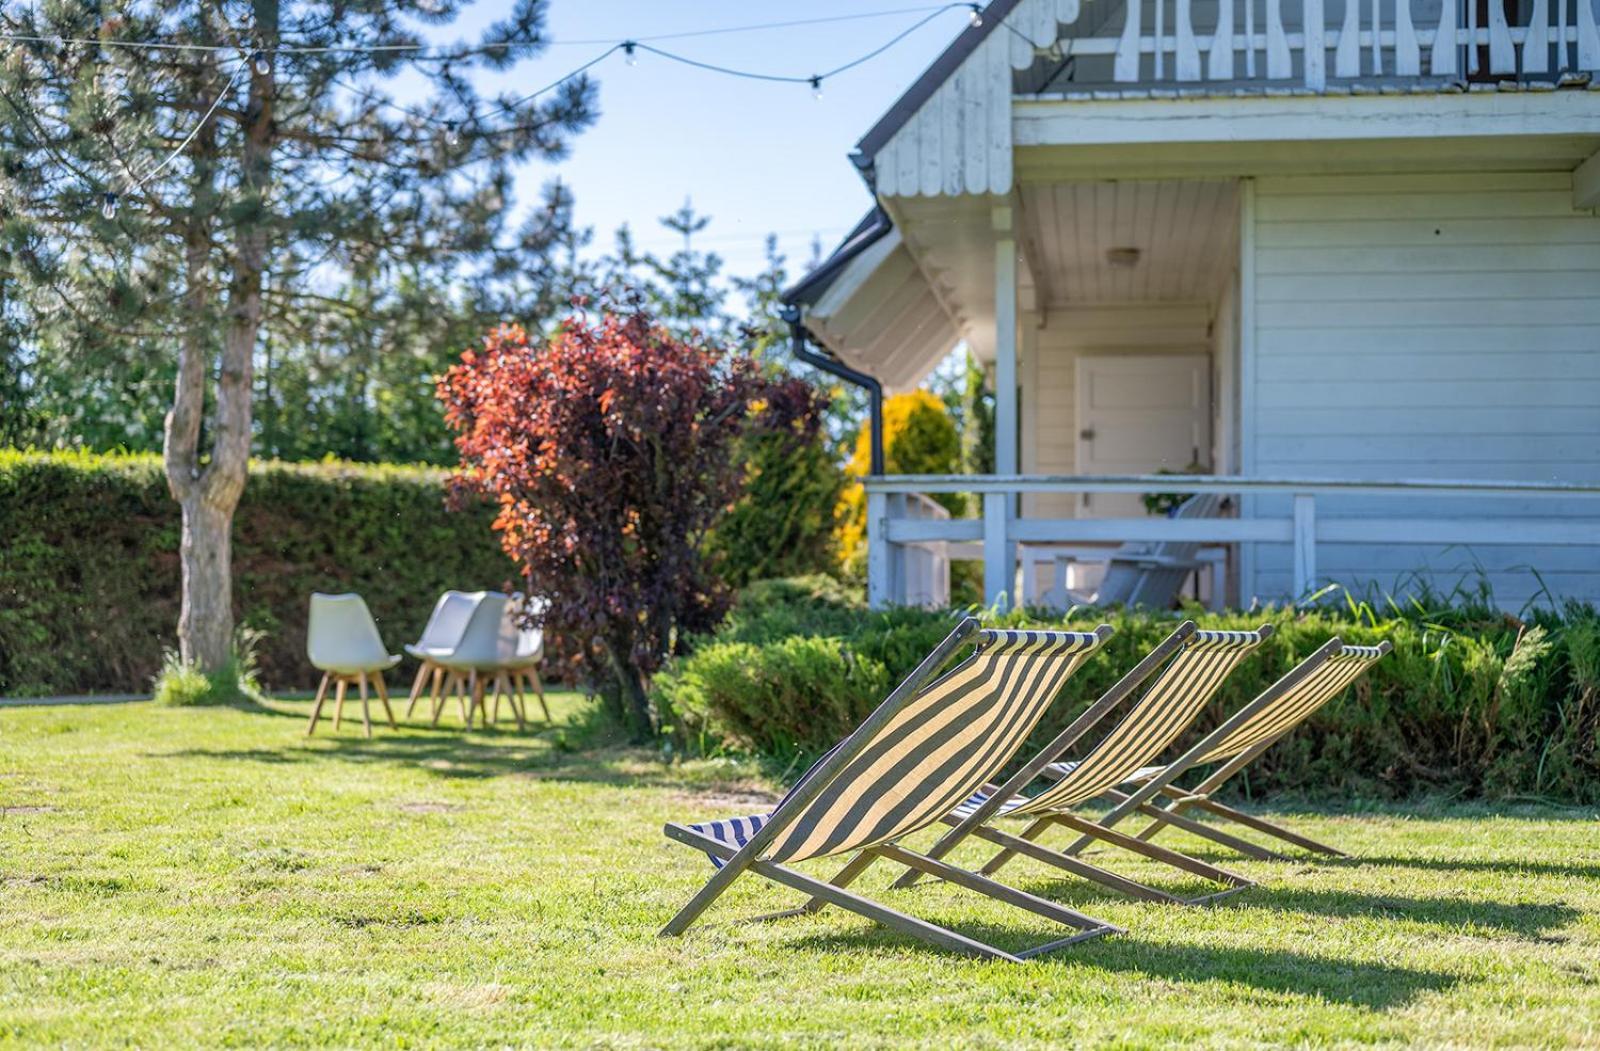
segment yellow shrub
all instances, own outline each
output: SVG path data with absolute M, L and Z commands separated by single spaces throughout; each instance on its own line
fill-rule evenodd
M 884 433 L 885 471 L 891 474 L 950 474 L 959 472 L 960 453 L 958 432 L 942 400 L 930 392 L 919 389 L 887 398 L 884 405 Z M 865 490 L 858 480 L 847 486 L 839 500 L 839 551 L 846 571 L 859 576 L 864 564 L 866 535 Z M 859 480 L 870 470 L 870 427 L 862 427 L 846 472 Z M 965 509 L 961 494 L 937 494 L 935 498 L 957 516 Z

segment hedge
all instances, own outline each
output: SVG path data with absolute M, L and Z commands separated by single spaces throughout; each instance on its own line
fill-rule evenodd
M 179 509 L 169 496 L 157 457 L 0 451 L 0 696 L 146 690 L 165 650 L 174 648 L 179 598 Z M 303 688 L 316 683 L 303 651 L 308 596 L 314 591 L 357 591 L 365 597 L 392 651 L 416 637 L 441 590 L 503 588 L 514 574 L 490 529 L 490 509 L 446 510 L 439 470 L 332 463 L 309 464 L 254 463 L 233 530 L 235 622 L 261 633 L 257 651 L 262 682 L 277 688 Z
M 1232 785 L 1239 792 L 1290 790 L 1305 796 L 1392 798 L 1434 792 L 1489 798 L 1532 797 L 1582 803 L 1600 802 L 1600 615 L 1587 606 L 1540 614 L 1526 624 L 1489 608 L 1417 610 L 1385 617 L 1368 606 L 1346 603 L 1313 609 L 1279 609 L 1221 614 L 1187 611 L 1205 628 L 1247 629 L 1272 622 L 1276 634 L 1229 678 L 1188 740 L 1210 728 L 1335 634 L 1357 644 L 1389 639 L 1396 647 L 1363 680 L 1263 757 Z M 872 613 L 830 580 L 762 583 L 748 590 L 725 630 L 673 663 L 655 682 L 656 701 L 685 745 L 707 751 L 726 749 L 764 754 L 797 770 L 851 729 L 949 632 L 959 614 L 904 609 Z M 1085 611 L 1064 620 L 1018 614 L 982 618 L 989 624 L 1088 628 L 1105 620 L 1117 629 L 1102 654 L 1083 665 L 1030 744 L 1039 747 L 1173 629 L 1183 615 Z

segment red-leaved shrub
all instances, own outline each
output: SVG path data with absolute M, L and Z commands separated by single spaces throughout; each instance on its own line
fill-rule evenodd
M 818 412 L 817 394 L 801 380 L 768 377 L 751 358 L 674 338 L 639 309 L 595 315 L 579 310 L 547 340 L 532 342 L 520 326 L 501 326 L 445 374 L 437 388 L 462 461 L 452 480 L 458 492 L 483 493 L 499 506 L 495 524 L 505 550 L 521 569 L 530 592 L 550 600 L 542 619 L 548 633 L 578 643 L 579 675 L 593 685 L 637 738 L 658 730 L 644 682 L 685 635 L 713 629 L 727 609 L 732 596 L 706 557 L 705 534 L 741 493 L 743 467 L 733 453 L 737 440 L 751 428 L 795 431 L 797 415 Z

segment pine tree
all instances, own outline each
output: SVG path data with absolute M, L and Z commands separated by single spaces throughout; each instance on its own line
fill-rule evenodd
M 11 49 L 0 69 L 0 251 L 7 278 L 20 285 L 42 346 L 88 348 L 116 344 L 155 348 L 177 364 L 162 446 L 170 490 L 183 507 L 181 656 L 213 670 L 227 662 L 232 636 L 230 533 L 251 447 L 255 360 L 265 324 L 316 314 L 345 274 L 383 274 L 412 260 L 451 260 L 450 278 L 514 268 L 529 242 L 560 235 L 535 212 L 530 229 L 507 231 L 512 164 L 532 158 L 557 159 L 594 113 L 594 84 L 580 76 L 537 100 L 480 99 L 466 74 L 475 67 L 506 68 L 543 51 L 546 0 L 521 0 L 476 43 L 416 52 L 419 26 L 448 24 L 461 8 L 454 0 L 397 0 L 379 5 L 281 0 L 63 3 L 5 6 L 3 32 L 32 39 Z M 400 108 L 381 90 L 383 81 L 401 73 L 433 89 L 426 103 Z M 135 42 L 192 45 L 187 48 L 125 46 Z

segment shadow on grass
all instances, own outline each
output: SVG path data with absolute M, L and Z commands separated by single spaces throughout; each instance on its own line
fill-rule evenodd
M 383 764 L 415 768 L 442 779 L 472 780 L 510 778 L 643 787 L 690 789 L 712 787 L 690 785 L 671 769 L 652 762 L 650 752 L 617 744 L 597 745 L 589 733 L 570 726 L 531 725 L 525 734 L 508 728 L 474 729 L 468 737 L 459 730 L 407 727 L 400 733 L 375 728 L 371 740 L 345 729 L 341 736 L 324 735 L 280 747 L 224 748 L 191 748 L 145 753 L 150 758 L 181 759 L 194 758 L 267 764 L 308 766 L 328 763 Z M 586 742 L 581 748 L 573 743 L 573 738 Z
M 1149 942 L 1134 936 L 1116 936 L 1084 942 L 1029 962 L 1066 962 L 1179 983 L 1195 984 L 1222 983 L 1244 986 L 1276 994 L 1298 995 L 1377 1010 L 1404 1005 L 1420 994 L 1445 989 L 1460 981 L 1455 975 L 1387 964 L 1364 962 L 1283 950 L 1228 946 L 1176 946 Z M 826 952 L 913 947 L 936 953 L 941 951 L 909 936 L 883 928 L 868 928 L 848 932 L 803 934 L 787 944 L 799 950 Z M 962 922 L 958 932 L 1010 952 L 1020 951 L 1040 940 L 1037 931 L 1023 937 L 1014 927 Z
M 1483 872 L 1507 874 L 1541 875 L 1581 879 L 1600 879 L 1600 864 L 1574 863 L 1555 861 L 1470 858 L 1457 859 L 1394 855 L 1357 855 L 1337 858 L 1307 853 L 1290 853 L 1282 864 L 1301 864 L 1330 868 L 1397 867 L 1446 872 Z M 1181 849 L 1191 857 L 1224 867 L 1241 862 L 1240 855 L 1227 850 L 1196 847 L 1190 843 Z M 1086 852 L 1086 859 L 1099 861 Z
M 1371 918 L 1426 924 L 1454 930 L 1476 927 L 1497 929 L 1536 940 L 1548 929 L 1564 926 L 1579 917 L 1580 910 L 1560 904 L 1505 902 L 1468 897 L 1421 897 L 1326 890 L 1257 888 L 1258 897 L 1238 900 L 1239 905 L 1255 905 L 1278 912 L 1292 911 L 1318 917 Z

